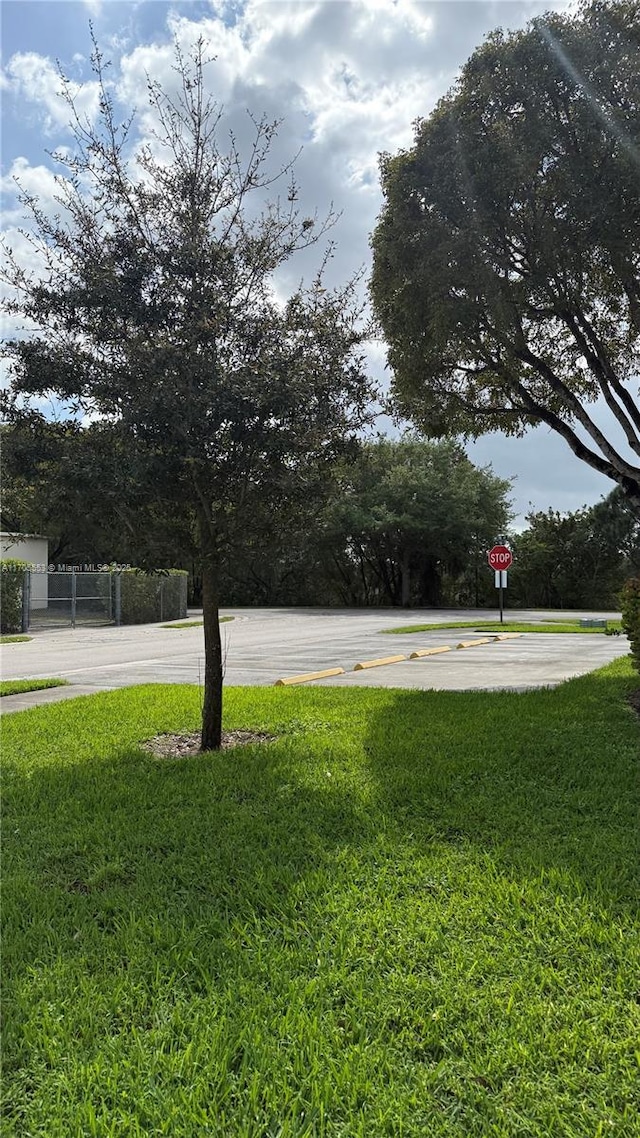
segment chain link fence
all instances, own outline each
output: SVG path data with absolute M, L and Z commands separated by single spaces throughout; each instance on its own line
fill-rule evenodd
M 26 571 L 2 574 L 3 598 L 2 631 L 13 632 L 70 627 L 147 623 L 184 619 L 187 613 L 187 591 L 188 573 L 181 571 L 171 571 L 165 574 L 147 574 L 133 570 L 124 572 Z
M 116 574 L 93 572 L 30 572 L 26 574 L 28 595 L 25 607 L 28 629 L 70 627 L 118 623 L 115 594 L 117 589 Z

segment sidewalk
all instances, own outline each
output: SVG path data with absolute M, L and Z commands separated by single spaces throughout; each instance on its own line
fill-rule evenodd
M 92 686 L 77 684 L 70 684 L 63 686 L 21 693 L 0 698 L 0 716 L 8 713 L 25 710 L 36 706 L 54 703 L 66 699 L 75 698 L 81 696 L 98 694 L 104 691 L 114 690 L 113 688 Z

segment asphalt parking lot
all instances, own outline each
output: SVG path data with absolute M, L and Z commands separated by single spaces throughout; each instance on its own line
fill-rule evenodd
M 518 638 L 458 650 L 459 641 L 483 637 L 471 629 L 442 629 L 419 634 L 383 635 L 383 630 L 402 625 L 439 621 L 495 619 L 490 611 L 398 610 L 228 609 L 223 612 L 235 619 L 221 626 L 226 654 L 226 685 L 271 685 L 281 678 L 337 667 L 345 668 L 345 674 L 313 682 L 343 686 L 378 686 L 442 690 L 505 689 L 517 690 L 554 684 L 592 670 L 630 651 L 626 637 L 524 634 Z M 64 629 L 36 632 L 32 641 L 2 647 L 2 674 L 4 678 L 63 677 L 73 687 L 2 698 L 2 710 L 8 711 L 82 694 L 142 683 L 200 683 L 205 672 L 202 627 L 173 630 L 157 625 Z M 354 672 L 358 662 L 440 646 L 451 646 L 446 653 Z M 518 612 L 518 621 L 563 620 L 587 615 L 614 618 L 620 614 L 617 613 Z

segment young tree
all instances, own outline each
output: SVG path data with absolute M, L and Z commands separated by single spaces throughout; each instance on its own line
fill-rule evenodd
M 270 170 L 277 123 L 253 120 L 253 143 L 245 160 L 232 135 L 228 150 L 219 145 L 223 111 L 206 95 L 206 53 L 201 40 L 187 58 L 176 48 L 176 92 L 149 81 L 147 94 L 155 127 L 137 147 L 132 144 L 133 117 L 120 126 L 100 51 L 92 57 L 101 91 L 99 123 L 94 128 L 75 113 L 71 84 L 64 87 L 72 118 L 76 150 L 59 156 L 67 175 L 59 180 L 61 216 L 48 217 L 36 200 L 24 194 L 32 225 L 32 240 L 43 262 L 40 274 L 30 275 L 12 259 L 8 274 L 14 295 L 9 307 L 32 322 L 36 332 L 9 345 L 14 376 L 8 414 L 19 418 L 24 397 L 51 394 L 80 410 L 107 418 L 131 455 L 132 467 L 149 503 L 194 514 L 201 567 L 206 667 L 201 749 L 216 749 L 221 743 L 223 661 L 218 616 L 220 568 L 238 525 L 251 526 L 252 511 L 270 509 L 276 526 L 280 505 L 304 494 L 306 471 L 321 458 L 334 458 L 368 418 L 372 393 L 358 350 L 364 336 L 356 301 L 356 282 L 334 291 L 322 287 L 323 266 L 310 287 L 301 287 L 282 304 L 275 297 L 274 274 L 293 254 L 319 241 L 336 219 L 332 212 L 324 221 L 302 214 L 291 167 Z M 266 200 L 274 184 L 284 179 L 281 196 Z
M 434 437 L 458 433 L 475 436 L 494 429 L 517 435 L 531 424 L 544 423 L 562 436 L 577 456 L 621 486 L 640 514 L 640 412 L 637 383 L 640 355 L 640 9 L 637 0 L 595 0 L 575 14 L 547 14 L 515 34 L 494 33 L 469 59 L 456 86 L 427 120 L 417 122 L 414 148 L 380 161 L 385 204 L 374 235 L 373 302 L 389 345 L 396 406 Z M 590 406 L 598 400 L 609 409 L 610 429 Z

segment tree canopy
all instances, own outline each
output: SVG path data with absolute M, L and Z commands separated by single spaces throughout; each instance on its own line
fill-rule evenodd
M 398 605 L 442 605 L 445 580 L 449 585 L 449 601 L 455 601 L 456 582 L 484 556 L 498 534 L 506 529 L 510 516 L 508 496 L 510 482 L 495 476 L 491 470 L 475 467 L 458 444 L 451 441 L 432 443 L 410 436 L 400 440 L 383 439 L 365 444 L 357 461 L 336 472 L 334 493 L 325 513 L 325 553 L 330 550 L 335 572 L 342 581 L 343 595 L 350 603 Z
M 32 413 L 2 427 L 0 437 L 0 481 L 2 485 L 0 516 L 3 531 L 44 534 L 48 537 L 50 563 L 120 563 L 156 569 L 175 567 L 193 555 L 192 518 L 188 509 L 178 510 L 162 502 L 158 485 L 151 495 L 145 481 L 147 464 L 127 443 L 117 425 L 102 420 L 86 425 L 74 420 L 50 421 L 40 414 Z
M 526 530 L 512 536 L 511 545 L 514 555 L 514 571 L 510 575 L 510 603 L 524 607 L 584 609 L 617 609 L 620 603 L 619 594 L 626 578 L 637 573 L 640 566 L 640 521 L 620 489 L 616 488 L 606 499 L 591 507 L 564 514 L 551 509 L 528 514 Z
M 384 205 L 373 239 L 372 299 L 388 345 L 396 407 L 434 438 L 449 434 L 478 435 L 494 429 L 517 435 L 532 424 L 544 423 L 560 434 L 578 457 L 619 484 L 640 513 L 640 413 L 637 377 L 640 363 L 640 6 L 636 0 L 595 1 L 574 14 L 546 14 L 515 34 L 493 33 L 468 61 L 456 85 L 427 119 L 417 121 L 413 148 L 380 160 Z M 609 426 L 602 427 L 605 404 Z
M 133 143 L 133 118 L 121 123 L 99 50 L 93 57 L 101 92 L 99 120 L 95 126 L 77 116 L 70 83 L 65 88 L 74 127 L 75 148 L 58 156 L 66 175 L 58 179 L 61 214 L 52 218 L 28 194 L 23 197 L 41 270 L 31 275 L 9 256 L 10 310 L 29 320 L 35 332 L 8 345 L 14 379 L 6 401 L 12 421 L 25 421 L 30 396 L 52 396 L 112 426 L 136 490 L 132 502 L 190 514 L 195 552 L 201 565 L 205 636 L 205 682 L 202 745 L 205 750 L 220 746 L 223 666 L 218 617 L 220 574 L 239 530 L 268 513 L 276 526 L 282 505 L 303 496 L 319 465 L 343 453 L 371 413 L 372 390 L 359 351 L 365 335 L 354 282 L 333 290 L 323 287 L 323 262 L 314 281 L 279 299 L 274 274 L 292 255 L 324 238 L 336 217 L 331 212 L 323 219 L 302 214 L 291 166 L 273 167 L 273 146 L 278 124 L 254 119 L 252 145 L 218 142 L 224 128 L 223 112 L 207 94 L 205 45 L 200 41 L 186 59 L 176 47 L 175 86 L 164 89 L 150 80 L 147 136 Z

